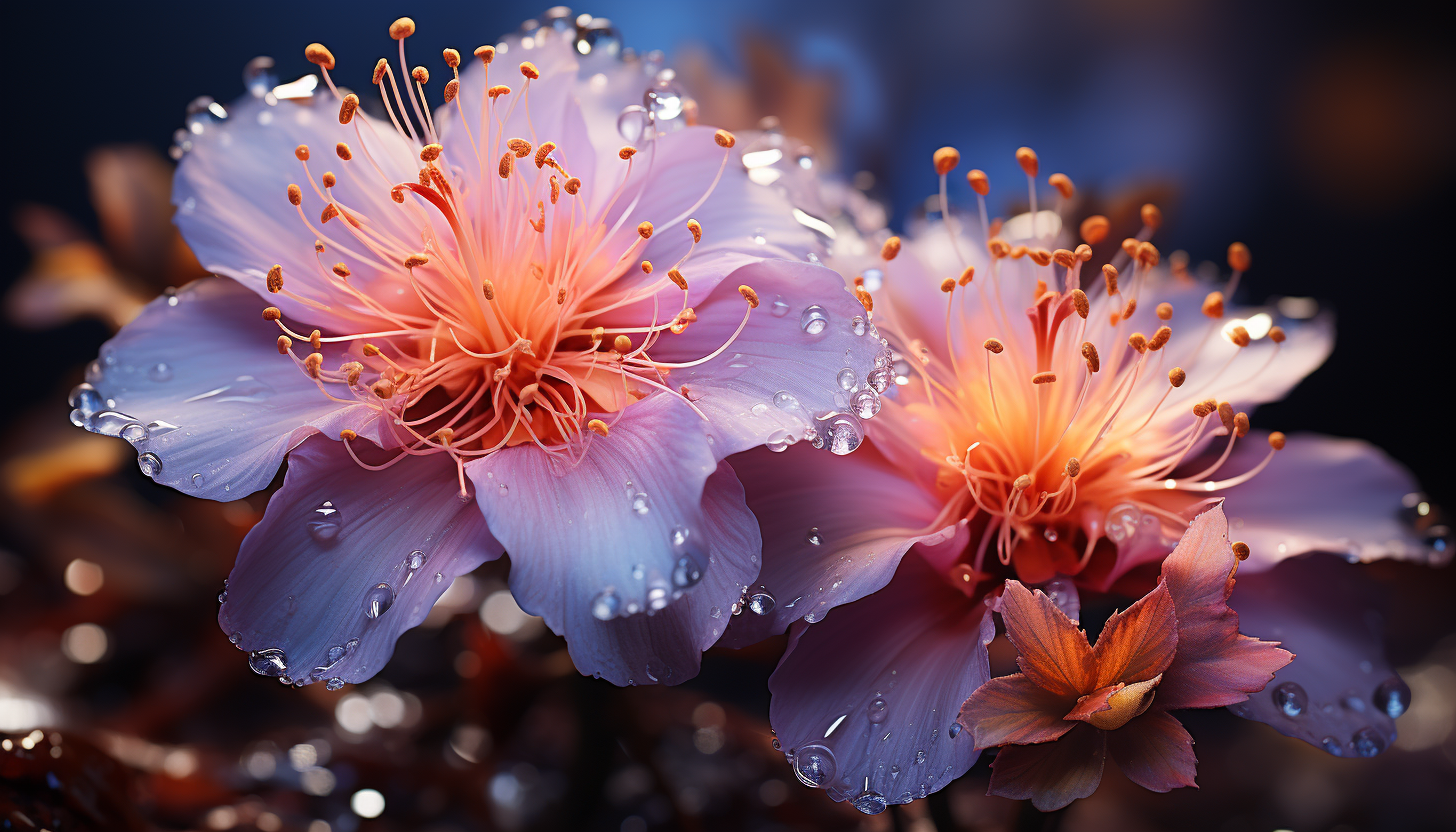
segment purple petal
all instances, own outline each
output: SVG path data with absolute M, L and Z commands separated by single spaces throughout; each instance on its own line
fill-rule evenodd
M 1379 449 L 1361 441 L 1295 433 L 1264 470 L 1247 483 L 1231 489 L 1224 507 L 1230 522 L 1229 537 L 1248 543 L 1252 557 L 1240 566 L 1240 577 L 1269 568 L 1285 558 L 1311 551 L 1326 551 L 1368 561 L 1386 557 L 1423 561 L 1437 566 L 1448 561 L 1452 553 L 1445 548 L 1446 539 L 1438 535 L 1423 537 L 1416 524 L 1423 519 L 1416 513 L 1417 485 L 1410 473 Z M 1236 449 L 1225 470 L 1238 473 L 1253 466 L 1268 452 L 1265 438 L 1251 433 Z M 1410 494 L 1409 507 L 1402 501 Z
M 796 624 L 787 649 L 769 684 L 773 696 L 769 715 L 777 737 L 801 782 L 826 789 L 835 801 L 850 800 L 862 811 L 875 814 L 888 803 L 905 803 L 939 789 L 969 769 L 979 755 L 972 736 L 955 723 L 962 703 L 990 677 L 986 645 L 994 637 L 994 624 L 985 604 L 969 600 L 918 557 L 907 558 L 888 587 L 812 625 Z
M 453 579 L 502 554 L 472 501 L 461 499 L 454 463 L 443 454 L 408 458 L 379 472 L 357 466 L 341 442 L 316 437 L 292 452 L 284 485 L 270 501 L 263 519 L 246 537 L 227 586 L 218 622 L 238 648 L 250 652 L 250 664 L 259 674 L 291 678 L 294 684 L 360 682 L 376 674 L 389 659 L 399 634 L 421 623 Z M 356 441 L 354 448 L 372 465 L 386 461 L 394 455 Z
M 718 458 L 763 444 L 778 447 L 803 439 L 812 427 L 836 453 L 847 453 L 864 438 L 859 418 L 870 418 L 880 407 L 878 393 L 871 385 L 870 373 L 881 368 L 880 390 L 889 377 L 889 369 L 877 367 L 876 360 L 888 362 L 888 352 L 876 337 L 863 307 L 845 288 L 839 275 L 821 266 L 774 259 L 753 263 L 733 272 L 695 309 L 699 318 L 679 335 L 666 335 L 651 352 L 656 361 L 687 364 L 710 354 L 731 339 L 747 308 L 737 286 L 752 286 L 761 301 L 749 314 L 747 326 L 718 357 L 690 367 L 672 369 L 669 381 L 676 389 L 688 389 L 687 397 L 709 418 Z M 835 412 L 851 414 L 842 433 L 822 417 Z
M 378 442 L 377 413 L 366 406 L 333 401 L 288 357 L 277 353 L 278 328 L 260 317 L 261 300 L 230 278 L 203 279 L 151 302 L 137 318 L 101 348 L 101 356 L 88 374 L 97 393 L 75 395 L 83 411 L 94 411 L 84 423 L 91 431 L 128 438 L 142 455 L 141 466 L 155 481 L 195 496 L 220 500 L 239 499 L 268 485 L 287 451 L 317 432 L 337 436 L 344 426 Z M 340 359 L 331 349 L 324 350 L 332 364 Z
M 318 225 L 325 202 L 309 183 L 302 164 L 293 156 L 296 145 L 309 144 L 312 154 L 311 171 L 316 178 L 339 165 L 366 165 L 364 151 L 379 164 L 392 183 L 416 181 L 415 150 L 388 125 L 381 125 L 360 111 L 348 127 L 337 122 L 337 105 L 322 95 L 316 105 L 284 100 L 273 107 L 249 95 L 229 105 L 229 118 L 189 138 L 193 146 L 179 165 L 174 181 L 175 222 L 205 270 L 236 279 L 282 310 L 289 318 L 336 330 L 360 331 L 357 317 L 346 318 L 266 291 L 266 274 L 272 265 L 281 264 L 287 290 L 326 303 L 332 295 L 322 288 L 332 277 L 323 273 L 314 250 L 315 234 L 297 212 L 319 229 L 332 258 L 345 260 L 354 273 L 349 282 L 374 297 L 413 298 L 413 292 L 398 268 L 379 271 L 363 253 L 365 248 L 338 224 Z M 386 183 L 366 167 L 340 177 L 332 191 L 339 203 L 393 229 L 398 217 Z M 333 156 L 337 142 L 349 143 L 357 160 L 346 164 Z M 297 183 L 304 194 L 298 210 L 288 203 L 287 185 Z M 417 228 L 398 228 L 417 238 Z M 410 311 L 403 304 L 394 303 L 395 311 Z
M 683 681 L 696 673 L 701 651 L 716 641 L 742 592 L 757 574 L 760 543 L 756 524 L 731 471 L 714 460 L 696 416 L 677 398 L 658 394 L 629 406 L 608 436 L 594 439 L 577 466 L 555 460 L 533 445 L 508 448 L 466 465 L 490 528 L 511 554 L 511 588 L 523 609 L 542 616 L 553 631 L 565 636 L 578 670 L 620 684 Z
M 735 456 L 730 461 L 748 496 L 748 505 L 758 519 L 763 541 L 763 568 L 750 596 L 762 596 L 733 621 L 725 643 L 742 647 L 783 631 L 797 619 L 818 620 L 831 608 L 872 594 L 891 580 L 903 554 L 919 541 L 931 545 L 953 536 L 958 527 L 932 528 L 940 506 L 934 495 L 913 487 L 870 444 L 845 458 L 825 454 L 800 443 L 777 455 L 763 448 Z
M 1377 608 L 1377 590 L 1365 568 L 1328 555 L 1314 554 L 1284 561 L 1266 573 L 1239 576 L 1230 603 L 1239 615 L 1240 630 L 1254 637 L 1276 641 L 1295 654 L 1293 661 L 1278 671 L 1263 691 L 1228 709 L 1241 716 L 1266 723 L 1286 735 L 1302 739 L 1337 756 L 1374 756 L 1395 740 L 1395 719 L 1409 707 L 1410 691 L 1385 661 L 1381 639 L 1382 617 Z

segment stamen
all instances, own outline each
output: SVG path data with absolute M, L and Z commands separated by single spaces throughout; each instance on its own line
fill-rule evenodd
M 1080 236 L 1086 243 L 1094 246 L 1102 242 L 1110 232 L 1110 222 L 1107 217 L 1100 215 L 1093 215 L 1086 218 L 1081 224 L 1079 230 Z

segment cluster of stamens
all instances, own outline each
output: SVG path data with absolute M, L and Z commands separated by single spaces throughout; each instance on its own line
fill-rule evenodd
M 541 73 L 531 62 L 519 63 L 520 91 L 488 81 L 496 47 L 476 48 L 487 78 L 478 113 L 463 106 L 459 52 L 446 48 L 443 57 L 452 74 L 442 94 L 459 119 L 464 139 L 446 148 L 427 104 L 428 69 L 418 66 L 404 75 L 403 95 L 389 59 L 380 58 L 372 77 L 394 130 L 417 154 L 415 180 L 397 181 L 387 175 L 369 150 L 385 146 L 373 120 L 358 116 L 359 98 L 338 90 L 329 74 L 336 62 L 327 48 L 315 43 L 305 49 L 339 103 L 338 122 L 354 131 L 355 143 L 341 141 L 333 148 L 343 173 L 325 172 L 316 179 L 309 166 L 314 150 L 303 144 L 294 151 L 308 188 L 325 204 L 316 221 L 303 209 L 304 187 L 289 184 L 286 197 L 315 240 L 316 274 L 308 277 L 309 293 L 293 293 L 280 265 L 268 271 L 267 289 L 301 305 L 354 325 L 357 332 L 303 333 L 291 329 L 276 306 L 262 314 L 279 325 L 278 347 L 332 399 L 366 404 L 387 417 L 380 422 L 406 454 L 447 453 L 460 465 L 460 483 L 465 492 L 464 462 L 510 445 L 531 443 L 574 464 L 595 436 L 605 436 L 630 402 L 658 390 L 686 399 L 666 379 L 672 370 L 715 358 L 738 336 L 758 298 L 749 287 L 739 287 L 747 305 L 739 328 L 720 348 L 688 364 L 655 362 L 648 353 L 663 334 L 680 334 L 697 319 L 688 302 L 686 264 L 704 233 L 702 225 L 690 216 L 716 188 L 735 137 L 720 129 L 714 137 L 725 157 L 706 193 L 680 215 L 618 234 L 649 183 L 657 133 L 650 130 L 645 154 L 630 146 L 620 149 L 621 179 L 609 198 L 592 202 L 581 179 L 571 174 L 570 152 L 589 153 L 591 148 L 564 148 L 557 137 L 538 136 L 530 120 L 530 89 Z M 666 269 L 641 257 L 658 227 L 692 235 L 686 254 Z M 362 190 L 379 189 L 389 197 L 383 217 L 342 201 L 334 189 L 342 176 Z M 350 281 L 354 271 L 396 278 L 413 293 L 408 303 L 374 295 Z M 649 302 L 653 318 L 640 326 L 595 326 L 600 315 Z M 403 17 L 390 27 L 404 72 L 406 39 L 415 31 L 414 21 Z M 516 106 L 523 109 L 530 138 L 504 135 Z M 473 155 L 480 178 L 464 176 L 450 155 Z M 681 307 L 662 311 L 660 296 L 671 285 L 681 292 Z M 343 347 L 341 364 L 325 367 L 325 344 Z M 358 434 L 347 429 L 341 434 L 347 446 Z M 634 180 L 633 164 L 648 166 Z
M 987 219 L 988 178 L 974 169 L 966 177 L 978 200 L 990 275 L 980 281 L 961 251 L 956 227 L 948 229 L 965 271 L 939 284 L 946 297 L 946 361 L 933 360 L 929 349 L 888 320 L 880 326 L 897 351 L 913 358 L 901 383 L 923 392 L 948 444 L 921 451 L 938 465 L 940 485 L 950 494 L 940 520 L 983 519 L 987 526 L 966 573 L 980 573 L 992 539 L 1001 564 L 1009 564 L 1018 545 L 1034 535 L 1069 546 L 1079 529 L 1090 532 L 1068 573 L 1085 568 L 1101 536 L 1102 518 L 1115 506 L 1130 505 L 1174 531 L 1218 497 L 1205 496 L 1241 484 L 1258 474 L 1285 443 L 1282 433 L 1269 434 L 1269 452 L 1252 469 L 1230 476 L 1219 473 L 1250 427 L 1248 417 L 1214 395 L 1220 387 L 1249 381 L 1273 364 L 1286 334 L 1275 325 L 1254 337 L 1240 321 L 1209 327 L 1194 353 L 1203 353 L 1217 332 L 1237 349 L 1219 369 L 1198 380 L 1165 360 L 1175 311 L 1167 301 L 1154 307 L 1159 326 L 1150 334 L 1132 331 L 1129 325 L 1161 255 L 1149 239 L 1162 221 L 1157 206 L 1144 205 L 1140 234 L 1122 241 L 1120 252 L 1097 274 L 1104 290 L 1093 297 L 1082 289 L 1084 268 L 1111 230 L 1107 218 L 1093 215 L 1080 224 L 1083 243 L 1073 250 L 1014 245 L 999 237 L 1002 224 Z M 1001 301 L 1003 266 L 1023 258 L 1036 276 L 1032 305 L 1022 322 Z M 1247 248 L 1237 242 L 1228 249 L 1233 275 L 1221 290 L 1208 293 L 1200 309 L 1185 312 L 1217 320 L 1251 259 Z M 1242 379 L 1226 373 L 1244 349 L 1263 338 L 1274 345 L 1267 359 Z M 1217 459 L 1197 472 L 1174 475 L 1210 435 L 1228 437 Z M 1037 155 L 1022 147 L 1016 157 L 1027 177 L 1034 239 L 1056 230 L 1037 231 Z M 946 194 L 947 175 L 959 164 L 959 152 L 943 147 L 933 159 L 940 181 L 942 217 L 953 223 Z M 1149 424 L 1169 400 L 1191 405 L 1190 420 L 1180 428 Z M 1058 191 L 1058 214 L 1064 214 L 1075 191 L 1070 178 L 1056 173 L 1047 180 Z M 881 249 L 885 267 L 899 251 L 899 240 L 895 237 Z

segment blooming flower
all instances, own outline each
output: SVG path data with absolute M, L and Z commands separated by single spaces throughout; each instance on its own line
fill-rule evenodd
M 1107 621 L 1094 647 L 1061 606 L 1039 590 L 1032 592 L 1017 580 L 1007 580 L 999 607 L 1023 672 L 988 680 L 964 703 L 957 722 L 972 731 L 976 747 L 1005 746 L 994 761 L 990 793 L 1013 798 L 1030 798 L 1038 810 L 1051 811 L 1096 791 L 1108 753 L 1131 780 L 1159 793 L 1194 784 L 1195 762 L 1191 738 L 1168 710 L 1219 707 L 1240 702 L 1260 690 L 1293 656 L 1275 645 L 1238 634 L 1238 616 L 1227 607 L 1237 565 L 1235 547 L 1227 540 L 1227 520 L 1218 505 L 1197 517 L 1162 566 L 1161 577 L 1153 591 Z
M 400 58 L 373 68 L 384 118 L 373 118 L 331 78 L 335 57 L 320 43 L 307 47 L 334 101 L 305 95 L 318 79 L 258 88 L 234 106 L 209 105 L 196 112 L 176 179 L 177 222 L 205 268 L 220 275 L 157 300 L 105 347 L 72 398 L 74 422 L 133 442 L 142 471 L 160 483 L 209 499 L 235 500 L 268 485 L 286 454 L 290 461 L 282 487 L 246 540 L 222 598 L 219 622 L 257 671 L 293 684 L 357 682 L 379 671 L 401 631 L 419 623 L 453 578 L 509 550 L 512 588 L 522 606 L 566 637 L 579 670 L 619 683 L 678 682 L 692 675 L 758 571 L 759 532 L 725 456 L 767 442 L 781 448 L 803 437 L 841 453 L 858 445 L 861 425 L 835 407 L 841 374 L 867 375 L 883 345 L 862 335 L 865 309 L 833 272 L 805 260 L 817 246 L 783 200 L 750 185 L 739 168 L 725 166 L 734 136 L 691 124 L 692 107 L 670 74 L 645 60 L 619 58 L 614 30 L 548 26 L 475 51 L 473 60 L 445 49 L 446 83 L 405 61 L 414 22 L 403 17 L 390 27 Z M 804 314 L 835 326 L 808 336 L 799 322 Z M 426 101 L 441 86 L 444 104 L 431 114 Z
M 1055 210 L 1038 210 L 1039 161 L 1028 148 L 1017 154 L 1027 174 L 1031 212 L 992 223 L 985 213 L 986 175 L 973 169 L 967 179 L 980 201 L 981 224 L 967 231 L 950 212 L 945 184 L 960 157 L 947 147 L 933 159 L 941 179 L 941 217 L 910 237 L 856 237 L 850 222 L 837 220 L 834 266 L 874 296 L 874 324 L 894 350 L 893 361 L 865 380 L 880 407 L 861 452 L 831 469 L 795 448 L 787 472 L 762 453 L 732 459 L 765 540 L 765 563 L 748 614 L 734 620 L 726 643 L 745 644 L 792 627 L 788 648 L 771 681 L 773 728 L 802 781 L 872 812 L 934 791 L 968 769 L 978 755 L 973 742 L 958 741 L 951 714 L 989 677 L 984 646 L 994 634 L 983 599 L 1011 577 L 1074 603 L 1078 587 L 1140 597 L 1191 519 L 1220 500 L 1252 557 L 1241 567 L 1251 589 L 1233 600 L 1251 634 L 1276 638 L 1298 655 L 1267 693 L 1240 705 L 1240 712 L 1340 754 L 1373 754 L 1386 746 L 1410 694 L 1364 634 L 1331 629 L 1310 605 L 1288 603 L 1288 592 L 1322 593 L 1356 567 L 1343 562 L 1319 567 L 1313 587 L 1287 558 L 1314 551 L 1336 552 L 1355 562 L 1389 556 L 1436 562 L 1448 557 L 1446 531 L 1403 519 L 1400 500 L 1419 501 L 1409 474 L 1378 451 L 1360 442 L 1255 431 L 1245 412 L 1282 396 L 1325 359 L 1332 341 L 1331 319 L 1308 310 L 1312 300 L 1257 309 L 1234 307 L 1233 297 L 1251 261 L 1246 247 L 1230 247 L 1231 278 L 1210 286 L 1165 260 L 1149 239 L 1162 220 L 1155 206 L 1144 207 L 1142 231 L 1114 248 L 1107 219 L 1094 216 L 1081 223 L 1082 246 L 1057 248 L 1075 189 L 1066 175 L 1053 174 Z

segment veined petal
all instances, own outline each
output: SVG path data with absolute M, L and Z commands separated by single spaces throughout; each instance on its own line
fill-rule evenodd
M 270 502 L 263 519 L 247 534 L 229 580 L 218 621 L 238 649 L 250 651 L 250 664 L 259 674 L 290 678 L 295 685 L 337 680 L 356 684 L 376 674 L 389 659 L 399 634 L 421 623 L 453 579 L 502 554 L 471 499 L 461 499 L 454 464 L 444 455 L 408 457 L 380 472 L 358 467 L 341 442 L 315 437 L 293 451 L 283 486 Z M 381 464 L 395 455 L 356 441 L 356 451 L 370 464 Z
M 1182 787 L 1195 787 L 1196 762 L 1192 738 L 1177 720 L 1162 710 L 1154 709 L 1132 720 L 1122 727 L 1107 734 L 1107 749 L 1115 763 L 1130 780 L 1152 791 L 1163 793 Z
M 1018 653 L 1018 665 L 1032 682 L 1060 696 L 1076 698 L 1095 689 L 1095 661 L 1093 651 L 1084 632 L 1043 592 L 1029 590 L 1019 582 L 1013 580 L 1006 582 L 1000 605 L 1008 636 Z
M 1173 660 L 1180 643 L 1179 634 L 1172 596 L 1162 581 L 1154 589 L 1127 609 L 1110 617 L 1099 635 L 1093 651 L 1096 668 L 1096 687 L 1101 687 L 1121 682 L 1126 683 L 1145 681 L 1161 674 Z
M 1010 744 L 1031 744 L 1047 742 L 1058 738 L 1073 728 L 1075 723 L 1063 718 L 1074 701 L 1041 688 L 1023 674 L 1018 673 L 992 679 L 981 686 L 963 703 L 958 720 L 959 724 L 973 731 L 974 743 L 979 748 Z
M 700 651 L 715 641 L 744 587 L 756 577 L 759 542 L 756 523 L 742 501 L 741 490 L 727 468 L 712 478 L 717 467 L 696 416 L 680 400 L 662 393 L 630 405 L 605 437 L 594 437 L 578 465 L 560 461 L 531 444 L 506 448 L 465 466 L 491 530 L 511 554 L 510 587 L 524 610 L 542 616 L 553 631 L 565 636 L 578 670 L 617 683 L 680 682 L 695 674 Z
M 956 527 L 932 529 L 939 507 L 934 495 L 917 488 L 883 458 L 872 444 L 844 457 L 822 453 L 801 442 L 778 454 L 761 448 L 731 457 L 730 461 L 747 494 L 748 505 L 758 519 L 764 545 L 762 570 L 751 594 L 761 594 L 770 602 L 753 605 L 734 619 L 724 643 L 741 647 L 785 630 L 793 621 L 811 616 L 816 622 L 835 606 L 864 597 L 889 583 L 903 554 L 921 540 L 928 545 L 950 537 Z
M 1086 724 L 1077 724 L 1072 730 L 1056 741 L 1034 745 L 1002 747 L 992 764 L 992 773 L 988 794 L 1015 799 L 1029 799 L 1036 808 L 1042 811 L 1053 811 L 1094 793 L 1100 783 L 1106 756 L 1106 732 Z
M 691 363 L 728 342 L 743 319 L 746 304 L 737 287 L 745 285 L 755 289 L 761 304 L 748 312 L 748 323 L 722 354 L 708 361 L 670 370 L 669 383 L 686 394 L 709 418 L 718 458 L 766 443 L 777 447 L 804 439 L 811 427 L 835 453 L 848 453 L 864 439 L 860 418 L 869 418 L 880 409 L 879 394 L 871 387 L 869 375 L 878 369 L 877 358 L 888 362 L 888 352 L 872 334 L 865 309 L 844 287 L 839 275 L 821 266 L 781 259 L 755 262 L 733 271 L 696 309 L 698 320 L 678 335 L 666 335 L 651 352 L 654 359 L 669 363 Z M 849 413 L 845 434 L 824 416 Z M 883 381 L 888 382 L 889 369 L 882 369 Z
M 1215 506 L 1196 517 L 1172 553 L 1164 561 L 1161 573 L 1177 614 L 1177 652 L 1158 689 L 1157 704 L 1163 710 L 1216 707 L 1238 703 L 1264 688 L 1274 672 L 1290 662 L 1290 653 L 1271 643 L 1239 635 L 1239 615 L 1228 607 L 1227 600 L 1234 587 L 1234 573 L 1237 562 L 1225 533 L 1228 525 L 1221 506 Z
M 1225 509 L 1229 518 L 1231 536 L 1250 545 L 1251 558 L 1239 567 L 1242 574 L 1266 570 L 1284 558 L 1312 551 L 1326 551 L 1353 556 L 1365 561 L 1391 557 L 1439 565 L 1448 561 L 1452 552 L 1432 549 L 1412 521 L 1421 521 L 1413 506 L 1403 506 L 1403 498 L 1419 490 L 1411 474 L 1382 451 L 1364 442 L 1306 434 L 1293 434 L 1264 470 L 1248 482 L 1230 490 Z M 1268 450 L 1264 436 L 1252 433 L 1235 450 L 1226 470 L 1240 472 L 1254 466 Z
M 801 782 L 826 789 L 835 801 L 850 800 L 862 811 L 877 813 L 888 803 L 904 803 L 937 790 L 968 770 L 979 754 L 971 736 L 962 734 L 955 718 L 963 701 L 990 678 L 986 644 L 995 636 L 987 605 L 968 599 L 918 557 L 903 560 L 894 579 L 883 590 L 838 610 L 818 624 L 796 624 L 784 656 L 770 680 L 772 725 Z
M 1294 659 L 1276 672 L 1265 690 L 1230 708 L 1235 714 L 1266 723 L 1286 735 L 1302 739 L 1337 756 L 1371 756 L 1384 750 L 1395 738 L 1395 719 L 1410 705 L 1410 690 L 1384 659 L 1380 607 L 1382 587 L 1373 582 L 1365 567 L 1320 553 L 1285 560 L 1267 572 L 1240 577 L 1231 601 L 1245 633 L 1277 641 L 1294 653 Z
M 380 442 L 377 412 L 358 403 L 333 400 L 288 357 L 277 353 L 277 326 L 260 318 L 261 302 L 249 291 L 229 278 L 204 278 L 150 303 L 137 318 L 103 346 L 92 378 L 100 399 L 115 401 L 109 409 L 97 411 L 86 423 L 88 429 L 129 439 L 141 453 L 154 455 L 148 472 L 155 481 L 195 496 L 220 500 L 239 499 L 268 485 L 287 451 L 319 431 L 336 438 L 345 427 Z M 333 364 L 339 357 L 331 348 L 325 351 Z
M 388 125 L 382 125 L 360 111 L 348 127 L 337 122 L 338 105 L 321 94 L 316 102 L 281 101 L 274 107 L 250 95 L 230 105 L 230 118 L 192 137 L 193 148 L 182 160 L 174 179 L 175 222 L 205 270 L 234 278 L 282 310 L 287 317 L 327 329 L 358 331 L 360 320 L 372 317 L 361 305 L 347 315 L 267 292 L 266 275 L 273 264 L 281 265 L 286 290 L 313 301 L 327 302 L 331 296 L 323 287 L 332 277 L 314 254 L 315 239 L 322 240 L 333 259 L 346 261 L 353 273 L 350 283 L 372 297 L 388 297 L 395 312 L 423 313 L 399 268 L 382 270 L 340 219 L 324 225 L 318 220 L 327 202 L 310 182 L 303 163 L 294 157 L 297 145 L 310 146 L 310 169 L 316 181 L 327 171 L 339 171 L 332 198 L 366 223 L 393 230 L 400 219 L 389 195 L 392 184 L 416 182 L 415 150 Z M 339 141 L 351 145 L 356 160 L 346 162 L 334 156 Z M 298 208 L 290 204 L 286 188 L 299 184 L 303 200 Z M 384 176 L 376 172 L 367 157 L 379 165 Z

